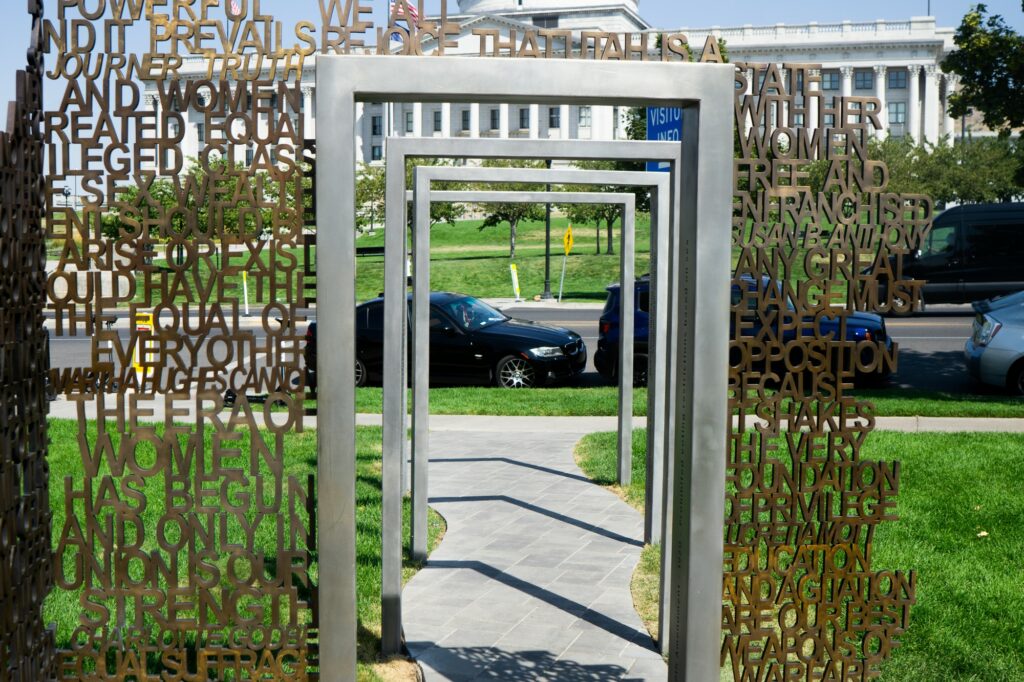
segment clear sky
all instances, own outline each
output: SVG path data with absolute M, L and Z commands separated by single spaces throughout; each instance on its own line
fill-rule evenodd
M 929 0 L 857 0 L 853 2 L 824 2 L 820 0 L 716 0 L 712 2 L 690 2 L 686 0 L 639 0 L 640 14 L 655 27 L 670 29 L 684 27 L 733 26 L 745 24 L 803 23 L 809 21 L 822 23 L 845 20 L 866 21 L 878 19 L 896 20 L 926 15 L 929 8 Z M 0 0 L 4 7 L 0 12 L 0 100 L 6 112 L 6 104 L 14 95 L 13 72 L 24 66 L 24 55 L 28 39 L 29 22 L 24 10 L 27 0 Z M 289 25 L 303 19 L 317 20 L 319 12 L 319 0 L 261 0 L 262 12 L 273 14 Z M 940 26 L 955 27 L 976 0 L 931 0 L 930 7 Z M 990 0 L 987 4 L 991 13 L 1001 14 L 1016 30 L 1024 32 L 1024 14 L 1020 0 Z M 387 0 L 363 0 L 375 7 L 375 22 L 383 22 L 387 6 Z M 55 15 L 57 0 L 44 0 L 47 12 Z M 439 7 L 439 0 L 426 0 L 427 11 L 433 12 Z M 457 7 L 456 0 L 449 0 L 450 12 Z M 90 8 L 96 6 L 96 0 L 87 3 Z M 6 125 L 6 113 L 0 124 Z

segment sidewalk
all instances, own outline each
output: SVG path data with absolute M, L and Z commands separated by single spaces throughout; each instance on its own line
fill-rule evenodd
M 633 607 L 630 584 L 643 544 L 643 517 L 610 492 L 590 482 L 573 463 L 573 447 L 584 432 L 549 431 L 538 433 L 517 432 L 514 439 L 490 438 L 469 439 L 453 430 L 431 437 L 430 505 L 447 520 L 447 533 L 424 567 L 403 589 L 404 631 L 409 652 L 421 664 L 427 682 L 493 680 L 620 680 L 661 682 L 667 678 L 667 667 Z
M 585 433 L 617 430 L 617 418 L 613 416 L 583 417 L 542 417 L 467 415 L 431 415 L 429 425 L 432 431 L 451 431 L 493 433 Z M 874 430 L 910 433 L 939 432 L 991 432 L 1024 433 L 1024 418 L 986 418 L 912 417 L 877 417 Z M 76 403 L 61 398 L 50 403 L 50 418 L 76 419 Z M 379 426 L 382 422 L 382 414 L 357 414 L 356 425 Z M 163 403 L 158 401 L 152 405 L 154 415 L 148 421 L 164 422 Z M 304 417 L 304 428 L 316 428 L 316 416 Z M 646 417 L 633 417 L 634 428 L 645 428 Z M 95 418 L 95 404 L 89 401 L 86 405 L 88 418 Z M 195 420 L 191 408 L 185 421 Z M 261 415 L 257 414 L 257 421 L 261 421 Z

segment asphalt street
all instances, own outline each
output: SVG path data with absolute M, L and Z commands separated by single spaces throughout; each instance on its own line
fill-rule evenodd
M 886 322 L 889 333 L 900 346 L 899 369 L 889 385 L 894 388 L 949 391 L 958 393 L 969 392 L 988 392 L 986 388 L 973 384 L 968 377 L 962 354 L 964 343 L 970 334 L 974 315 L 969 306 L 934 306 L 924 314 L 906 318 L 887 318 Z M 542 306 L 538 304 L 505 306 L 506 315 L 571 329 L 583 337 L 588 349 L 588 371 L 580 382 L 586 385 L 596 385 L 602 382 L 593 369 L 592 358 L 597 346 L 599 307 Z M 91 340 L 88 336 L 51 338 L 52 367 L 81 367 L 90 365 Z M 256 317 L 246 318 L 257 338 L 262 338 L 264 333 Z M 128 336 L 126 320 L 117 325 L 123 338 Z

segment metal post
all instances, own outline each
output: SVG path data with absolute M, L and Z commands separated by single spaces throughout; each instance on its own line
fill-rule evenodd
M 632 454 L 632 433 L 633 391 L 635 282 L 634 263 L 635 194 L 628 194 L 629 200 L 623 209 L 620 256 L 620 334 L 618 444 L 618 484 L 627 488 L 631 482 Z
M 317 511 L 319 566 L 318 592 L 319 596 L 320 670 L 330 670 L 337 679 L 356 680 L 357 605 L 356 600 L 356 440 L 355 405 L 355 279 L 348 274 L 355 271 L 355 233 L 350 223 L 355 214 L 355 150 L 352 144 L 344 144 L 341 137 L 319 147 L 317 171 L 317 204 L 321 211 L 319 257 L 329 265 L 318 272 L 318 283 L 322 290 L 332 292 L 333 305 L 323 306 L 318 312 L 318 331 L 321 340 L 339 340 L 337 352 L 325 353 L 318 360 L 318 408 L 321 418 L 318 424 L 317 453 Z M 317 119 L 338 125 L 341 130 L 353 131 L 355 126 L 355 101 L 352 93 L 337 93 L 317 99 Z M 317 79 L 319 93 L 331 90 L 330 81 L 320 73 Z M 334 169 L 351 169 L 339 183 Z
M 428 493 L 429 434 L 429 381 L 430 347 L 429 338 L 430 292 L 429 258 L 430 222 L 429 182 L 417 169 L 414 173 L 415 190 L 413 209 L 414 220 L 413 231 L 414 236 L 413 341 L 412 365 L 413 397 L 412 488 L 411 556 L 414 561 L 423 561 L 427 559 L 428 534 L 427 515 Z
M 661 543 L 664 514 L 664 453 L 665 421 L 664 416 L 667 355 L 667 314 L 670 310 L 667 301 L 669 274 L 669 231 L 662 222 L 671 215 L 669 208 L 670 194 L 667 188 L 654 187 L 651 192 L 650 307 L 648 314 L 647 423 L 647 468 L 645 518 L 645 544 Z
M 563 255 L 563 265 L 561 271 L 560 283 L 558 296 L 557 300 L 560 304 L 562 301 L 563 293 L 565 276 L 566 272 L 567 259 L 567 255 Z
M 551 204 L 547 202 L 545 210 L 545 269 L 544 288 L 540 298 L 543 300 L 548 300 L 552 299 L 552 295 L 550 283 L 551 232 Z M 552 159 L 546 159 L 546 167 L 549 171 L 552 166 Z M 551 192 L 551 184 L 546 184 L 546 191 Z M 561 288 L 560 286 L 559 303 L 561 300 Z M 565 268 L 563 263 L 563 282 Z
M 393 164 L 386 164 L 386 186 L 397 193 L 401 200 L 387 210 L 385 224 L 384 326 L 383 371 L 382 514 L 382 628 L 381 649 L 384 656 L 396 655 L 401 651 L 402 529 L 402 494 L 401 477 L 406 421 L 406 389 L 404 339 L 408 333 L 406 291 L 406 231 L 404 194 L 400 192 L 405 180 L 405 169 Z

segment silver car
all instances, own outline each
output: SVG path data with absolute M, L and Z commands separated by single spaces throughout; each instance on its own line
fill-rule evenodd
M 978 314 L 974 322 L 972 335 L 965 345 L 965 356 L 971 375 L 980 382 L 1007 388 L 1017 394 L 1024 395 L 1024 291 L 1007 296 L 973 303 L 973 307 Z

